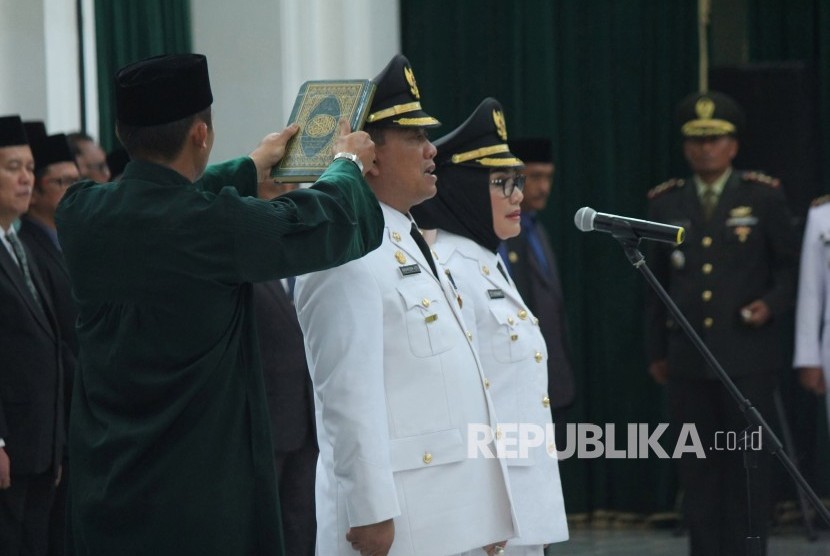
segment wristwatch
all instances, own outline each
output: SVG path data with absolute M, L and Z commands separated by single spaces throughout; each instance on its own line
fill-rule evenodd
M 358 168 L 362 175 L 363 174 L 364 168 L 362 163 L 358 156 L 354 153 L 346 152 L 339 152 L 334 155 L 333 160 L 341 159 L 346 159 L 352 161 Z

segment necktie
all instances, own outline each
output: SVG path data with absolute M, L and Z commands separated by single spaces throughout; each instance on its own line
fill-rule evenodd
M 421 251 L 427 260 L 434 275 L 437 279 L 438 275 L 437 270 L 430 249 L 414 222 L 413 223 L 411 229 L 411 235 Z
M 509 284 L 510 280 L 507 274 L 500 261 L 498 262 L 497 263 L 497 268 L 499 271 L 503 276 Z
M 24 277 L 24 281 L 34 300 L 36 305 L 43 311 L 43 307 L 39 295 L 32 279 L 28 262 L 24 248 L 16 234 L 12 233 L 5 236 L 12 247 L 19 264 L 20 269 Z
M 535 225 L 535 218 L 529 217 L 522 220 L 522 233 L 524 234 L 530 250 L 540 269 L 543 273 L 547 273 L 549 268 L 548 262 L 545 256 L 541 241 Z
M 712 186 L 707 184 L 701 198 L 701 204 L 704 217 L 707 221 L 711 219 L 715 211 L 718 200 L 717 194 Z

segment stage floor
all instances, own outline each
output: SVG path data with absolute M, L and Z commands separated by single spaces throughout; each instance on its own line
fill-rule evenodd
M 674 536 L 671 530 L 654 529 L 617 531 L 609 530 L 571 529 L 571 541 L 553 545 L 546 552 L 546 556 L 685 556 L 688 552 L 688 541 L 686 536 Z M 830 556 L 830 533 L 821 530 L 815 543 L 808 541 L 804 535 L 796 533 L 776 534 L 770 537 L 767 556 Z

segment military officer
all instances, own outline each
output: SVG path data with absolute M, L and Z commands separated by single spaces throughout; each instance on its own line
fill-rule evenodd
M 530 310 L 511 279 L 497 250 L 501 242 L 520 233 L 523 177 L 519 172 L 523 164 L 510 150 L 506 142 L 507 128 L 501 103 L 492 98 L 486 98 L 460 127 L 437 141 L 436 173 L 440 183 L 437 196 L 412 209 L 420 225 L 435 231 L 434 249 L 442 266 L 449 270 L 462 296 L 464 321 L 475 327 L 473 334 L 502 430 L 515 431 L 534 425 L 537 432 L 552 431 L 548 377 L 548 354 L 539 319 Z M 515 450 L 504 447 L 501 454 L 507 461 L 512 495 L 522 534 L 508 543 L 505 554 L 516 556 L 542 556 L 544 545 L 567 540 L 568 532 L 555 443 L 552 435 L 534 446 L 518 445 Z
M 777 371 L 783 367 L 778 316 L 793 306 L 797 257 L 797 242 L 787 206 L 778 181 L 763 174 L 736 170 L 732 166 L 744 120 L 740 106 L 725 94 L 713 92 L 689 95 L 678 106 L 684 154 L 694 174 L 690 178 L 669 180 L 648 193 L 650 219 L 686 227 L 686 241 L 677 247 L 654 245 L 647 258 L 656 276 L 741 391 L 763 414 L 770 415 Z M 714 445 L 716 432 L 742 431 L 747 425 L 738 407 L 689 340 L 668 315 L 662 303 L 652 294 L 648 300 L 647 350 L 650 362 L 649 371 L 658 383 L 666 383 L 671 416 L 674 423 L 694 423 L 706 450 L 705 459 L 687 453 L 679 462 L 680 478 L 685 490 L 685 517 L 689 527 L 692 555 L 743 554 L 748 521 L 746 484 L 741 451 L 729 451 Z M 764 543 L 769 509 L 768 458 L 761 452 L 752 487 L 752 524 Z
M 826 195 L 814 200 L 808 213 L 802 246 L 797 303 L 796 308 L 794 368 L 798 369 L 800 382 L 806 389 L 819 395 L 824 395 L 830 408 L 830 395 L 827 388 L 830 376 L 830 335 L 824 329 L 830 281 L 829 263 L 830 247 L 830 195 Z
M 474 333 L 463 318 L 457 291 L 438 267 L 409 213 L 411 207 L 436 194 L 435 149 L 426 132 L 440 123 L 421 108 L 419 89 L 407 58 L 397 54 L 375 79 L 377 88 L 366 126 L 376 145 L 376 160 L 366 179 L 380 201 L 385 221 L 384 241 L 377 250 L 334 271 L 323 271 L 298 278 L 295 296 L 314 388 L 320 458 L 317 485 L 318 554 L 347 554 L 436 555 L 497 553 L 499 544 L 516 534 L 504 462 L 468 452 L 471 424 L 495 428 L 496 419 L 479 359 L 473 347 Z

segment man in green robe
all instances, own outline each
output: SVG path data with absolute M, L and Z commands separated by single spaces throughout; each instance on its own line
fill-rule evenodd
M 378 203 L 362 177 L 362 165 L 369 169 L 374 158 L 374 145 L 364 132 L 349 133 L 343 124 L 334 145 L 339 154 L 313 188 L 299 190 L 270 201 L 255 199 L 257 183 L 281 157 L 296 126 L 266 137 L 250 156 L 205 170 L 213 139 L 210 108 L 212 101 L 205 57 L 191 54 L 155 57 L 126 67 L 116 75 L 117 132 L 132 159 L 118 183 L 79 182 L 67 192 L 57 212 L 58 230 L 80 311 L 77 325 L 80 347 L 70 420 L 69 555 L 272 555 L 283 554 L 270 432 L 252 303 L 252 283 L 333 267 L 366 254 L 380 244 L 383 219 Z

